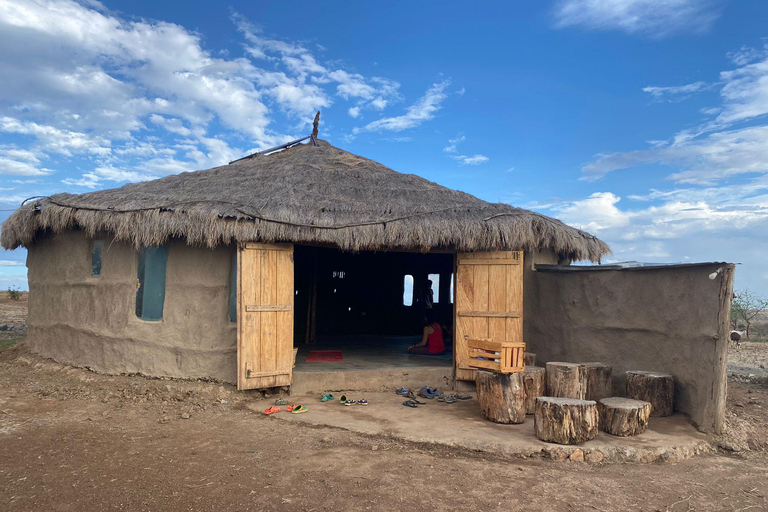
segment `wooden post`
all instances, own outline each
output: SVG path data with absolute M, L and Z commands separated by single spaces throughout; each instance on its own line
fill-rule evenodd
M 558 362 L 548 362 L 546 367 L 547 395 L 552 397 L 571 398 L 583 400 L 586 396 L 586 373 L 584 367 L 578 363 Z
M 586 391 L 585 400 L 591 400 L 598 401 L 604 398 L 608 398 L 613 396 L 612 367 L 606 364 L 598 362 L 590 362 L 581 364 L 584 368 L 586 381 Z
M 316 324 L 317 318 L 317 298 L 318 290 L 317 269 L 318 265 L 317 262 L 318 257 L 317 252 L 317 248 L 314 248 L 313 253 L 313 260 L 312 273 L 310 282 L 309 305 L 307 315 L 307 329 L 305 342 L 308 344 L 313 344 L 316 342 L 317 328 Z
M 546 395 L 546 380 L 545 376 L 546 372 L 545 368 L 526 365 L 523 375 L 525 391 L 526 414 L 533 414 L 535 410 L 535 402 L 536 398 Z
M 605 431 L 613 435 L 620 436 L 631 436 L 639 434 L 646 430 L 649 416 L 651 412 L 651 404 L 648 402 L 624 398 L 614 397 L 612 398 L 604 398 L 598 402 L 598 407 L 600 418 L 600 427 Z
M 669 416 L 673 414 L 674 410 L 674 379 L 673 375 L 656 372 L 640 371 L 626 371 L 626 393 L 628 398 L 650 402 L 652 407 L 650 415 L 657 417 Z
M 476 385 L 477 397 L 484 417 L 492 422 L 508 424 L 524 422 L 526 413 L 525 392 L 522 373 L 503 374 L 479 369 L 476 372 Z
M 539 397 L 536 401 L 534 421 L 535 433 L 538 439 L 548 442 L 570 445 L 575 444 L 580 444 L 595 438 L 598 432 L 598 410 L 595 402 L 569 398 Z

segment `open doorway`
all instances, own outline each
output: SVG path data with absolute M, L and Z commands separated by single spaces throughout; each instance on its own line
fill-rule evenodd
M 333 249 L 297 246 L 294 253 L 295 289 L 294 344 L 298 349 L 295 371 L 326 371 L 378 369 L 390 367 L 452 367 L 453 301 L 453 277 L 454 255 L 450 253 L 363 252 L 353 253 Z M 424 322 L 424 313 L 427 308 L 434 310 L 435 320 L 443 327 L 446 352 L 439 356 L 421 356 L 409 354 L 408 347 L 420 341 Z M 330 351 L 341 351 L 341 360 L 315 364 L 306 361 L 310 351 Z

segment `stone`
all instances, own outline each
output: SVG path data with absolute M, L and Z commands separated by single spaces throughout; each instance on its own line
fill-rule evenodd
M 191 417 L 190 413 L 184 412 L 181 414 L 181 418 L 184 419 L 190 419 Z
M 577 448 L 577 449 L 573 451 L 569 457 L 569 459 L 573 462 L 584 462 L 585 458 L 584 453 L 582 450 Z
M 605 457 L 602 452 L 598 451 L 591 451 L 586 454 L 586 461 L 588 462 L 595 463 L 599 463 L 603 461 Z

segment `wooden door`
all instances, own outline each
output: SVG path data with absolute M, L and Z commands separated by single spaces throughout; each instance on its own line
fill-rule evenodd
M 490 339 L 494 341 L 522 342 L 523 284 L 523 251 L 498 251 L 482 253 L 459 253 L 456 258 L 455 325 L 454 360 L 457 380 L 475 380 L 475 370 L 469 366 L 469 350 L 465 339 Z
M 239 249 L 238 256 L 238 389 L 255 389 L 290 385 L 292 381 L 293 351 L 294 277 L 293 244 L 263 244 L 247 243 Z

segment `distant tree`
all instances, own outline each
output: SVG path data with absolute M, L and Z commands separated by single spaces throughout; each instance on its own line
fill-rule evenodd
M 9 287 L 8 291 L 8 297 L 12 300 L 16 301 L 20 300 L 22 296 L 22 292 L 17 289 L 18 288 L 11 286 L 13 287 Z
M 750 327 L 752 322 L 763 310 L 768 309 L 768 299 L 755 294 L 748 289 L 745 289 L 740 292 L 735 293 L 731 308 L 731 321 L 733 326 L 738 325 L 739 319 L 743 322 L 746 332 L 746 337 L 749 338 L 750 334 Z

